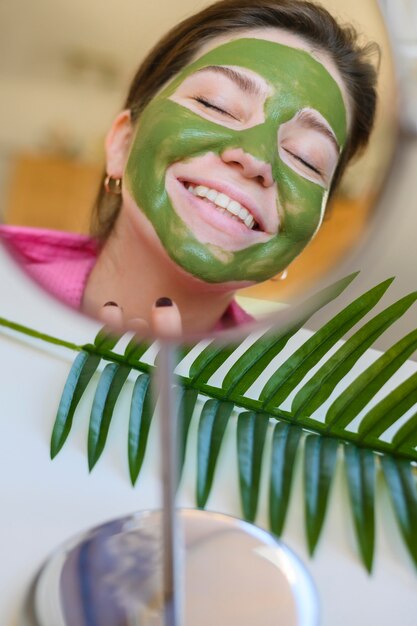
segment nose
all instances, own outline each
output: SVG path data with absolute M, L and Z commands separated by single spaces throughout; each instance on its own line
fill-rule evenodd
M 274 183 L 271 165 L 260 160 L 245 151 L 241 148 L 226 149 L 221 155 L 221 158 L 224 162 L 236 167 L 241 171 L 242 175 L 248 178 L 252 178 L 257 180 L 265 187 L 271 187 Z

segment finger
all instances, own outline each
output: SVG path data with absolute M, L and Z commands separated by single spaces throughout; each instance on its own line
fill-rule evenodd
M 144 319 L 140 318 L 133 318 L 128 320 L 126 324 L 127 329 L 134 332 L 135 336 L 138 341 L 149 335 L 149 325 Z
M 119 333 L 123 332 L 123 312 L 121 308 L 115 302 L 109 301 L 99 310 L 98 315 L 99 320 L 101 321 L 113 331 Z
M 182 333 L 182 325 L 180 312 L 176 304 L 168 297 L 163 297 L 158 299 L 152 307 L 151 316 L 151 326 L 153 333 L 160 337 L 171 338 L 180 337 Z

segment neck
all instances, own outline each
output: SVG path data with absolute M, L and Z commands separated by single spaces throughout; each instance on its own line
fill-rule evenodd
M 152 306 L 158 298 L 165 296 L 174 301 L 180 310 L 184 333 L 198 333 L 211 331 L 233 298 L 234 291 L 219 291 L 216 287 L 194 278 L 173 263 L 162 248 L 159 242 L 149 241 L 145 238 L 139 239 L 134 227 L 122 218 L 123 211 L 113 231 L 103 247 L 88 280 L 82 302 L 82 310 L 97 318 L 100 309 L 107 301 L 114 301 L 122 308 L 125 321 L 139 317 L 149 323 Z

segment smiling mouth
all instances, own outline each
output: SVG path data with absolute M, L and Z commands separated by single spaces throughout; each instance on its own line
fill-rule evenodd
M 201 199 L 227 217 L 243 225 L 249 230 L 254 231 L 258 231 L 262 230 L 259 224 L 248 209 L 235 200 L 223 193 L 203 185 L 196 185 L 188 181 L 179 180 L 188 192 Z

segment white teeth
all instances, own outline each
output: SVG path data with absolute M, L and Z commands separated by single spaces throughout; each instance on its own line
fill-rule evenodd
M 202 197 L 206 197 L 206 195 L 209 190 L 210 189 L 204 186 L 200 185 L 195 188 L 195 194 L 198 196 Z
M 212 189 L 210 189 L 207 194 L 206 196 L 207 198 L 208 199 L 213 202 L 217 199 L 218 193 L 218 192 Z
M 241 207 L 238 217 L 242 219 L 242 221 L 246 221 L 244 220 L 251 214 L 243 207 Z
M 219 193 L 215 201 L 215 204 L 221 207 L 226 209 L 231 201 L 231 199 L 229 197 L 222 193 Z
M 232 200 L 229 204 L 227 208 L 229 212 L 236 216 L 238 216 L 241 208 L 241 204 L 236 201 Z
M 248 215 L 244 222 L 248 228 L 252 228 L 254 224 L 254 220 L 252 216 L 250 215 Z
M 229 198 L 226 194 L 218 192 L 203 185 L 196 186 L 189 184 L 185 186 L 192 194 L 202 198 L 206 198 L 218 207 L 221 213 L 227 213 L 235 220 L 245 224 L 250 230 L 255 226 L 255 221 L 249 211 L 238 202 Z

